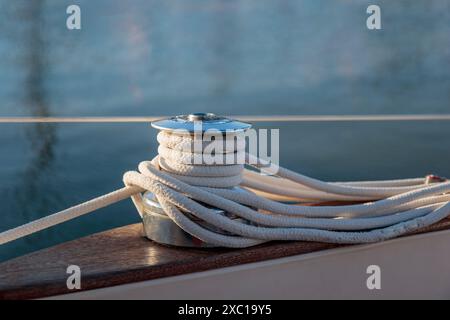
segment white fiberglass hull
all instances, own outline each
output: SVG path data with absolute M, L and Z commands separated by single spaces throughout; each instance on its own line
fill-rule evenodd
M 421 299 L 450 299 L 450 256 L 448 247 L 450 243 L 450 231 L 441 231 L 407 237 L 376 244 L 340 248 L 267 261 L 172 277 L 53 297 L 59 299 L 240 299 Z M 367 280 L 372 274 L 367 273 L 368 266 L 380 266 L 380 289 L 368 289 Z M 376 280 L 372 277 L 370 283 L 376 285 Z

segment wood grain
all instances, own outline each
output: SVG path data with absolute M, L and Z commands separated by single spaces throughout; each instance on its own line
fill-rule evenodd
M 192 249 L 168 247 L 157 244 L 144 238 L 141 224 L 135 224 L 86 237 L 37 252 L 0 264 L 0 299 L 30 299 L 56 295 L 70 293 L 66 286 L 67 275 L 66 270 L 68 266 L 74 264 L 80 266 L 82 271 L 82 290 L 88 290 L 202 271 L 226 267 L 324 250 L 339 247 L 335 244 L 303 242 L 274 242 L 251 248 L 237 250 L 227 249 Z M 419 233 L 450 229 L 450 219 L 447 219 Z

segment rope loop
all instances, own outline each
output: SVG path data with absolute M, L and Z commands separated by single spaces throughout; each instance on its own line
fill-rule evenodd
M 258 174 L 262 170 L 266 171 L 271 164 L 245 153 L 245 142 L 234 138 L 227 141 L 200 141 L 200 148 L 195 148 L 194 136 L 170 134 L 162 131 L 158 136 L 160 154 L 151 161 L 144 161 L 139 164 L 139 171 L 126 172 L 123 178 L 126 187 L 119 190 L 19 227 L 0 233 L 0 244 L 4 244 L 131 197 L 139 213 L 143 215 L 142 192 L 149 191 L 155 194 L 165 213 L 181 228 L 198 239 L 218 246 L 238 248 L 253 246 L 270 240 L 294 240 L 352 244 L 377 242 L 400 236 L 434 224 L 450 215 L 450 181 L 433 175 L 423 178 L 381 181 L 335 182 L 324 182 L 280 167 L 274 176 Z M 301 204 L 336 200 L 357 203 L 352 205 L 332 206 L 306 206 Z M 226 233 L 218 233 L 204 227 L 193 220 L 192 216 Z M 221 215 L 211 208 L 218 208 L 241 219 L 233 219 L 226 215 Z M 212 156 L 211 160 L 204 155 Z
M 280 167 L 276 176 L 259 175 L 257 171 L 261 167 L 266 167 L 271 164 L 247 154 L 246 158 L 253 170 L 245 169 L 242 164 L 226 165 L 196 165 L 185 160 L 203 156 L 203 153 L 195 153 L 190 148 L 194 142 L 192 136 L 178 136 L 162 132 L 157 136 L 160 143 L 159 154 L 153 161 L 142 162 L 139 166 L 139 173 L 127 176 L 125 180 L 127 184 L 142 188 L 154 193 L 168 216 L 182 229 L 201 240 L 215 245 L 229 247 L 246 247 L 273 240 L 289 240 L 318 241 L 336 243 L 367 243 L 385 240 L 428 226 L 450 215 L 450 182 L 438 180 L 434 175 L 422 179 L 408 179 L 391 181 L 330 183 L 320 181 Z M 276 200 L 280 197 L 285 197 L 287 193 L 294 200 L 300 202 L 323 201 L 356 201 L 361 203 L 353 205 L 333 206 L 304 206 L 287 204 Z M 182 212 L 187 212 L 199 219 L 232 235 L 215 233 L 192 220 Z M 203 203 L 242 218 L 238 220 L 216 214 Z M 209 145 L 202 141 L 202 151 Z M 236 152 L 236 150 L 228 150 L 219 154 Z M 241 190 L 234 188 L 239 185 Z

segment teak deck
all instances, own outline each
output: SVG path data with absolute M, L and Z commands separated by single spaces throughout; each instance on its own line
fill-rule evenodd
M 43 250 L 0 264 L 0 299 L 30 299 L 70 293 L 66 285 L 67 276 L 66 271 L 68 266 L 74 264 L 80 266 L 82 271 L 82 290 L 88 290 L 203 271 L 301 254 L 309 253 L 339 247 L 339 245 L 322 243 L 292 242 L 274 242 L 251 248 L 235 250 L 229 249 L 196 249 L 176 248 L 159 245 L 144 238 L 141 224 L 135 224 L 86 237 Z M 446 219 L 435 225 L 417 233 L 420 233 L 450 229 L 450 219 Z

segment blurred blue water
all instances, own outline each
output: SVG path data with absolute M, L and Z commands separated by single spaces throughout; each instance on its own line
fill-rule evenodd
M 225 114 L 323 114 L 450 113 L 450 4 L 447 0 L 376 1 L 382 7 L 383 31 L 368 31 L 365 25 L 368 1 L 282 0 L 177 0 L 161 1 L 78 0 L 82 10 L 82 31 L 70 31 L 65 28 L 66 7 L 74 1 L 56 0 L 0 0 L 0 116 L 110 116 L 167 115 L 203 111 Z M 121 186 L 121 173 L 135 167 L 140 160 L 152 157 L 156 153 L 155 132 L 143 124 L 86 124 L 29 125 L 0 125 L 0 231 L 25 223 Z M 449 122 L 412 123 L 267 124 L 281 129 L 281 164 L 320 178 L 331 180 L 393 178 L 421 176 L 431 172 L 450 176 Z M 139 220 L 129 200 L 112 207 L 0 248 L 0 260 L 109 228 Z

